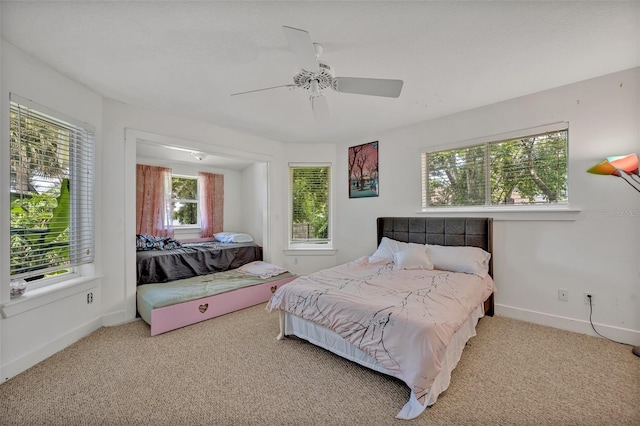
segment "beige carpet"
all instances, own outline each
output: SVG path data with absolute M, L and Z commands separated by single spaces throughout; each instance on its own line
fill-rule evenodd
M 148 326 L 140 321 L 116 327 L 103 328 L 20 375 L 0 385 L 0 425 L 301 425 L 378 425 L 401 424 L 426 425 L 640 425 L 640 358 L 633 356 L 629 347 L 601 339 L 534 325 L 501 317 L 483 318 L 478 325 L 478 336 L 471 339 L 453 375 L 449 389 L 417 419 L 410 421 L 395 420 L 394 416 L 408 399 L 409 390 L 402 382 L 368 370 L 295 338 L 277 342 L 277 314 L 268 314 L 261 305 L 151 338 Z

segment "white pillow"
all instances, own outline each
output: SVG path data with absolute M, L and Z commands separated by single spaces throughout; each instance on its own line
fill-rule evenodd
M 383 258 L 393 260 L 394 254 L 407 248 L 409 243 L 401 242 L 385 237 L 383 237 L 377 249 L 371 256 L 371 258 Z
M 407 248 L 394 254 L 393 259 L 395 264 L 394 269 L 422 269 L 431 270 L 435 268 L 424 245 L 419 244 L 409 243 Z
M 217 241 L 225 243 L 240 243 L 253 242 L 253 238 L 249 234 L 232 232 L 220 232 L 220 233 L 213 234 Z
M 462 246 L 449 246 L 431 245 L 427 244 L 426 248 L 435 269 L 456 272 L 460 272 L 477 275 L 483 278 L 487 276 L 491 254 L 478 247 Z
M 262 261 L 253 261 L 238 268 L 238 271 L 243 272 L 250 275 L 257 276 L 264 279 L 279 275 L 289 271 L 276 265 Z

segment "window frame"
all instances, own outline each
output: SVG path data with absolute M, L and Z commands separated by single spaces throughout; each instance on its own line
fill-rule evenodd
M 172 205 L 175 202 L 185 202 L 192 203 L 196 204 L 196 209 L 197 215 L 196 224 L 173 224 L 173 208 L 172 211 L 172 216 L 171 220 L 173 225 L 172 225 L 174 229 L 191 230 L 201 229 L 201 221 L 200 198 L 199 200 L 200 192 L 200 181 L 197 176 L 190 175 L 177 173 L 175 175 L 172 171 L 171 176 L 171 182 L 173 188 L 173 178 L 191 179 L 196 181 L 196 200 L 186 199 L 171 198 Z
M 288 164 L 288 221 L 287 232 L 288 250 L 292 250 L 307 251 L 311 252 L 316 250 L 320 251 L 333 250 L 333 180 L 333 164 L 326 162 L 319 162 L 315 163 L 305 162 L 293 162 Z M 299 168 L 328 168 L 328 189 L 327 200 L 328 206 L 327 210 L 328 220 L 328 235 L 327 239 L 323 241 L 313 242 L 293 239 L 293 198 L 293 170 Z
M 462 141 L 420 148 L 421 180 L 421 213 L 437 212 L 441 213 L 446 212 L 458 213 L 473 212 L 524 212 L 547 211 L 580 211 L 571 208 L 570 203 L 569 137 L 570 131 L 568 121 L 562 121 L 519 130 Z M 512 204 L 491 204 L 491 185 L 489 177 L 491 173 L 489 158 L 491 145 L 519 139 L 524 139 L 548 133 L 563 132 L 567 133 L 566 146 L 566 202 L 556 203 Z M 429 171 L 428 166 L 428 154 L 436 153 L 444 151 L 478 147 L 483 145 L 485 168 L 484 166 L 485 203 L 472 205 L 437 205 L 429 204 L 428 193 Z
M 95 234 L 96 230 L 95 219 L 95 127 L 89 124 L 14 94 L 9 93 L 9 116 L 17 110 L 19 114 L 23 111 L 35 119 L 50 121 L 52 125 L 67 129 L 70 133 L 68 152 L 70 158 L 68 166 L 69 179 L 76 189 L 71 191 L 69 202 L 70 207 L 68 231 L 70 235 L 69 244 L 77 246 L 76 250 L 71 252 L 67 261 L 58 267 L 43 268 L 41 272 L 50 276 L 36 278 L 40 273 L 34 275 L 26 273 L 12 274 L 10 270 L 8 274 L 9 280 L 22 279 L 27 279 L 27 289 L 32 290 L 45 287 L 94 274 L 95 250 Z M 58 274 L 49 275 L 57 271 L 65 271 Z M 12 254 L 9 249 L 9 264 Z M 11 221 L 11 214 L 9 214 L 9 228 Z M 11 122 L 8 129 L 12 129 Z M 76 162 L 72 159 L 81 159 Z M 8 183 L 11 187 L 11 178 Z M 8 171 L 12 170 L 9 165 Z

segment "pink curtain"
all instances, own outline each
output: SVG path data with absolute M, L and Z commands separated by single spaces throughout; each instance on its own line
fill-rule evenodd
M 136 234 L 148 234 L 163 237 L 174 237 L 171 214 L 172 203 L 171 202 L 171 169 L 162 167 L 158 167 L 138 164 L 136 169 L 137 173 L 136 180 Z
M 224 175 L 203 172 L 199 172 L 198 177 L 199 199 L 201 237 L 212 237 L 214 234 L 223 230 L 224 187 Z

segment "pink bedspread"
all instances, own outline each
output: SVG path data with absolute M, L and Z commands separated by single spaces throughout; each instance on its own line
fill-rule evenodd
M 470 274 L 433 270 L 393 270 L 393 262 L 383 261 L 370 264 L 367 256 L 355 261 L 298 278 L 278 289 L 269 302 L 267 310 L 281 309 L 300 317 L 317 323 L 336 332 L 349 342 L 374 358 L 385 368 L 408 385 L 420 404 L 424 405 L 426 396 L 434 380 L 440 371 L 445 351 L 453 335 L 466 320 L 472 311 L 496 290 L 492 277 L 482 278 Z

